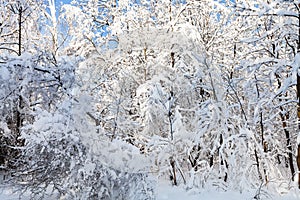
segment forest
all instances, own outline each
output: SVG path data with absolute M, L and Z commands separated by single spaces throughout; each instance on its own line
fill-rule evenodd
M 266 199 L 268 192 L 286 193 L 292 191 L 299 194 L 300 184 L 300 6 L 300 0 L 73 0 L 70 4 L 54 0 L 0 0 L 0 173 L 3 179 L 1 184 L 11 184 L 34 199 L 45 199 L 49 193 L 57 195 L 57 199 L 156 199 L 155 187 L 160 180 L 188 191 L 196 191 L 207 188 L 225 191 L 232 190 L 242 192 L 252 189 L 259 191 L 252 199 Z

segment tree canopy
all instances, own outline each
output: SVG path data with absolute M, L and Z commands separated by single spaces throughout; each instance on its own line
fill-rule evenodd
M 35 197 L 43 198 L 48 188 L 52 188 L 54 193 L 69 199 L 155 199 L 155 177 L 169 181 L 174 185 L 182 185 L 189 190 L 212 186 L 226 190 L 231 189 L 242 191 L 248 188 L 265 188 L 293 190 L 300 188 L 300 137 L 299 133 L 300 107 L 300 2 L 295 0 L 288 1 L 278 0 L 201 1 L 189 0 L 126 1 L 78 0 L 58 6 L 57 1 L 21 0 L 6 1 L 0 0 L 0 109 L 0 167 L 11 174 L 10 181 L 31 193 Z

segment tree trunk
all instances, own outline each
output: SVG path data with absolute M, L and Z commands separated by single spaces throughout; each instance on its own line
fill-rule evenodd
M 170 159 L 170 164 L 172 169 L 171 174 L 171 180 L 172 180 L 174 185 L 175 185 L 179 184 L 177 182 L 176 170 L 175 166 L 175 162 L 173 158 Z
M 300 129 L 300 96 L 300 80 L 299 71 L 297 74 L 297 87 L 296 85 L 297 93 L 297 101 L 298 99 L 297 106 L 297 110 L 298 128 L 298 133 Z M 298 33 L 297 50 L 297 54 L 299 54 L 300 52 L 300 11 L 299 9 L 300 5 L 299 3 L 297 8 L 298 10 Z M 297 160 L 298 170 L 299 172 L 300 170 L 300 146 L 298 143 L 297 148 Z M 298 188 L 300 189 L 300 174 L 298 171 Z
M 264 154 L 265 153 L 267 153 L 267 143 L 264 138 L 265 138 L 264 126 L 263 121 L 263 113 L 260 108 L 260 122 L 259 122 L 261 134 L 261 142 Z M 258 85 L 258 80 L 255 74 L 254 75 L 254 76 L 256 83 L 257 99 L 260 99 L 260 93 Z M 263 167 L 264 176 L 266 183 L 268 182 L 268 178 L 266 169 Z M 257 167 L 258 171 L 259 171 L 259 161 L 256 149 L 255 151 L 255 155 L 257 164 Z M 262 178 L 262 174 L 261 176 L 260 171 L 259 174 L 261 180 Z
M 297 74 L 297 96 L 298 102 L 297 109 L 298 125 L 298 133 L 300 129 L 300 123 L 299 125 L 300 121 L 300 80 L 299 71 Z M 300 172 L 299 174 L 300 168 L 300 144 L 298 144 L 297 147 L 298 148 L 297 151 L 297 158 L 298 174 L 298 187 L 300 190 Z M 298 54 L 299 52 L 299 43 L 298 45 Z M 300 24 L 300 19 L 299 22 Z M 300 38 L 300 33 L 299 36 Z M 298 42 L 300 42 L 299 40 Z
M 19 19 L 18 20 L 18 29 L 19 27 L 18 34 L 18 55 L 21 56 L 22 38 L 21 40 L 22 32 L 22 15 L 23 9 L 21 5 L 20 8 L 18 10 Z
M 298 136 L 299 134 L 300 126 L 299 122 L 300 124 L 300 76 L 298 71 L 297 75 L 297 98 L 298 102 L 297 109 L 298 127 Z M 300 5 L 299 3 L 297 7 L 296 5 L 298 12 L 298 33 L 297 50 L 297 54 L 299 54 L 300 52 Z M 297 156 L 298 174 L 298 187 L 300 190 L 300 172 L 299 174 L 300 168 L 300 144 L 297 144 Z M 297 69 L 298 70 L 299 72 L 299 69 Z
M 298 173 L 298 187 L 300 190 L 300 172 L 299 174 L 300 168 L 300 144 L 298 144 L 297 159 Z

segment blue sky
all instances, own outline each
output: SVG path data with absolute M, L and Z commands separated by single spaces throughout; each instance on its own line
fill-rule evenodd
M 69 3 L 73 0 L 57 0 L 57 2 L 63 2 L 65 4 Z

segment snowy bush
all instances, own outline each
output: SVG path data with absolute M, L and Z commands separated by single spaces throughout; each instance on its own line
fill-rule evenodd
M 70 188 L 70 192 L 66 196 L 67 198 L 72 199 L 102 199 L 106 200 L 113 199 L 142 199 L 146 200 L 150 199 L 154 199 L 154 194 L 153 183 L 149 182 L 149 178 L 143 173 L 122 172 L 114 169 L 90 162 L 84 166 L 84 168 L 80 169 L 77 174 L 77 177 L 73 180 L 74 182 Z
M 10 56 L 6 57 L 5 63 L 0 66 L 0 70 L 1 74 L 0 79 L 0 106 L 1 112 L 0 117 L 1 123 L 0 128 L 0 132 L 3 132 L 0 137 L 1 143 L 6 145 L 1 147 L 1 150 L 5 156 L 4 160 L 0 163 L 14 168 L 14 160 L 17 156 L 18 147 L 22 146 L 24 142 L 20 137 L 22 127 L 28 124 L 32 124 L 36 115 L 35 111 L 39 109 L 50 110 L 55 109 L 55 104 L 61 100 L 65 93 L 66 89 L 71 87 L 74 81 L 74 73 L 75 61 L 71 58 L 66 57 L 54 62 L 50 55 L 44 52 L 39 52 L 39 54 L 33 55 L 29 53 L 25 53 L 21 56 Z
M 75 101 L 67 100 L 62 102 L 55 112 L 42 111 L 36 116 L 35 121 L 32 125 L 28 125 L 23 128 L 22 137 L 25 141 L 25 145 L 17 161 L 17 169 L 13 174 L 13 181 L 28 192 L 35 198 L 43 198 L 50 193 L 69 199 L 152 199 L 154 194 L 153 189 L 153 183 L 149 181 L 145 173 L 135 173 L 126 171 L 126 167 L 121 171 L 107 166 L 104 160 L 100 160 L 92 153 L 91 148 L 88 144 L 82 142 L 82 136 L 86 136 L 96 134 L 96 128 L 87 120 L 87 116 L 80 106 L 81 101 Z M 85 137 L 85 142 L 93 143 L 95 141 L 86 141 Z

